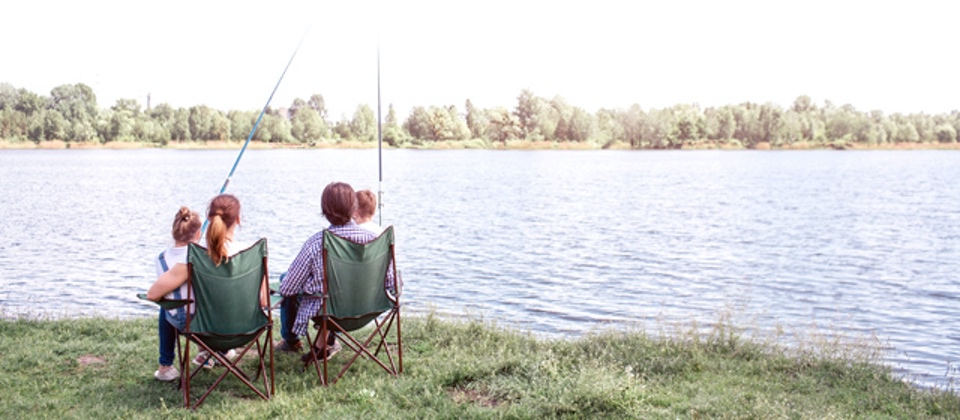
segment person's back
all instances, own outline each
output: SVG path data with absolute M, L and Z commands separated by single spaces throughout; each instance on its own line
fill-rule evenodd
M 306 335 L 306 330 L 310 320 L 320 308 L 322 299 L 314 296 L 323 292 L 323 229 L 313 235 L 305 242 L 297 256 L 291 264 L 285 276 L 281 279 L 280 292 L 284 297 L 281 309 L 281 334 L 283 339 L 275 343 L 275 350 L 287 352 L 298 352 L 301 348 L 300 337 Z M 357 213 L 357 195 L 348 184 L 337 182 L 326 185 L 321 197 L 322 213 L 330 224 L 326 230 L 357 243 L 368 243 L 376 239 L 377 234 L 361 227 L 353 219 Z M 334 354 L 339 347 L 332 334 L 327 340 L 327 345 L 332 347 L 327 356 Z M 388 285 L 392 288 L 393 277 L 389 276 Z M 313 295 L 300 298 L 299 295 Z

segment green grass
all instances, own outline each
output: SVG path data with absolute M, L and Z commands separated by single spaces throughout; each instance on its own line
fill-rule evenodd
M 601 333 L 575 340 L 544 340 L 477 321 L 453 321 L 428 316 L 404 318 L 405 372 L 395 379 L 370 363 L 354 366 L 345 378 L 330 388 L 319 387 L 314 371 L 301 371 L 299 357 L 277 354 L 277 391 L 273 401 L 260 401 L 231 377 L 195 412 L 181 408 L 181 394 L 173 385 L 152 379 L 157 357 L 155 319 L 117 320 L 91 319 L 59 320 L 0 320 L 0 418 L 196 418 L 307 418 L 553 418 L 960 418 L 960 398 L 950 392 L 917 389 L 892 378 L 870 352 L 839 352 L 829 346 L 848 347 L 830 342 L 804 350 L 788 350 L 774 344 L 747 339 L 729 327 L 715 327 L 707 334 L 682 333 L 654 339 L 643 332 Z M 218 370 L 201 372 L 200 384 L 209 384 Z M 346 359 L 342 353 L 332 361 L 336 367 Z

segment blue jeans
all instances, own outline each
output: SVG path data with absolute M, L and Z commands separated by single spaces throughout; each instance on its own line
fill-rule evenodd
M 289 297 L 284 297 L 281 303 L 280 309 L 281 327 L 281 337 L 288 343 L 293 344 L 299 342 L 300 340 L 299 336 L 292 332 L 292 329 L 296 319 L 300 304 L 301 296 L 291 296 Z
M 159 359 L 158 361 L 161 366 L 172 366 L 175 356 L 174 352 L 176 343 L 178 327 L 174 325 L 178 321 L 169 316 L 168 312 L 161 308 L 158 318 L 159 350 Z

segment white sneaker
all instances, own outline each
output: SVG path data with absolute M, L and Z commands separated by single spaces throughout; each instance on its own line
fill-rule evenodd
M 154 372 L 154 376 L 158 381 L 169 382 L 180 378 L 180 372 L 175 368 L 171 367 L 171 368 L 162 371 L 158 370 Z
M 330 346 L 330 348 L 325 358 L 328 360 L 334 356 L 336 354 L 341 351 L 342 347 L 342 346 L 339 341 L 340 340 L 336 340 L 332 346 Z

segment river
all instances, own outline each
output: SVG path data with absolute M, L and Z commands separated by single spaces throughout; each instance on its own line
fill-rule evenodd
M 659 331 L 672 324 L 708 326 L 722 318 L 753 331 L 827 332 L 876 337 L 888 350 L 887 360 L 900 376 L 924 386 L 951 386 L 960 379 L 960 279 L 960 151 L 440 151 L 390 150 L 383 152 L 384 200 L 382 222 L 396 226 L 406 312 L 482 319 L 548 337 L 576 337 L 603 329 Z M 134 298 L 154 280 L 154 257 L 170 242 L 169 227 L 180 204 L 202 211 L 219 188 L 238 154 L 236 150 L 0 150 L 0 234 L 1 312 L 4 317 L 154 316 L 155 307 Z M 377 150 L 247 150 L 228 188 L 243 204 L 241 239 L 268 237 L 272 278 L 284 271 L 304 241 L 325 224 L 320 212 L 320 191 L 332 180 L 378 190 Z

